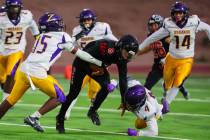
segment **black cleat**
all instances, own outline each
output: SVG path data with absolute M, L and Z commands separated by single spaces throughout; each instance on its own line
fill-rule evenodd
M 89 110 L 87 114 L 88 118 L 90 118 L 93 124 L 97 125 L 98 126 L 101 124 L 98 113 L 96 111 L 92 111 L 92 109 L 89 109 Z
M 59 119 L 57 115 L 56 120 L 56 130 L 59 131 L 57 132 L 61 134 L 65 133 L 64 123 L 64 119 Z
M 185 99 L 188 100 L 190 99 L 190 93 L 188 92 L 183 92 L 182 94 Z
M 24 119 L 24 123 L 31 126 L 32 127 L 37 131 L 40 132 L 44 132 L 44 130 L 41 125 L 40 126 L 39 119 L 37 117 L 33 117 L 29 116 Z

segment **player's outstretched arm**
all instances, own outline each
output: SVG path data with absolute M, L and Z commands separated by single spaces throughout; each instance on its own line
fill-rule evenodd
M 67 49 L 69 51 L 73 54 L 74 54 L 79 57 L 79 58 L 83 60 L 94 64 L 98 66 L 102 66 L 102 61 L 99 60 L 95 58 L 88 53 L 77 48 L 73 46 L 73 44 L 70 40 L 69 42 L 63 43 L 62 44 L 58 44 L 58 47 L 62 49 L 63 48 Z
M 161 39 L 169 35 L 169 33 L 166 29 L 162 27 L 163 28 L 161 28 L 157 31 L 155 32 L 144 40 L 139 46 L 139 50 L 141 50 L 148 46 L 152 43 Z
M 210 41 L 210 25 L 204 22 L 200 21 L 199 25 L 198 26 L 197 31 L 205 31 Z

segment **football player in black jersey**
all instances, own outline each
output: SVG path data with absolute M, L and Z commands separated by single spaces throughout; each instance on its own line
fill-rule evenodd
M 110 82 L 110 78 L 109 73 L 106 68 L 108 66 L 112 64 L 116 64 L 118 69 L 119 77 L 119 84 L 121 96 L 121 104 L 124 104 L 124 95 L 127 89 L 127 64 L 132 58 L 138 50 L 138 42 L 133 36 L 129 35 L 125 35 L 118 41 L 116 41 L 105 39 L 94 41 L 89 43 L 83 50 L 87 52 L 97 59 L 103 61 L 103 67 L 99 67 L 86 62 L 76 57 L 73 63 L 72 70 L 72 77 L 70 85 L 70 89 L 66 102 L 62 106 L 56 118 L 56 130 L 60 133 L 65 133 L 64 122 L 65 115 L 68 108 L 72 101 L 77 97 L 80 92 L 82 84 L 83 78 L 84 80 L 85 75 L 88 75 L 99 83 L 101 87 L 100 91 L 99 91 L 93 104 L 90 108 L 87 115 L 95 125 L 100 125 L 100 120 L 97 111 L 100 106 L 107 96 L 108 94 L 108 90 L 107 86 Z

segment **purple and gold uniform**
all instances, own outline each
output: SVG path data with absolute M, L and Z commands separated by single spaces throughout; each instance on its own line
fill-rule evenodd
M 9 19 L 6 12 L 4 12 L 0 13 L 0 74 L 0 82 L 3 83 L 5 82 L 7 74 L 8 75 L 10 75 L 14 77 L 16 71 L 19 65 L 22 60 L 26 45 L 26 32 L 28 28 L 30 28 L 34 36 L 39 34 L 39 31 L 37 26 L 33 18 L 33 17 L 32 13 L 28 10 L 21 10 L 20 16 L 20 20 L 14 23 Z

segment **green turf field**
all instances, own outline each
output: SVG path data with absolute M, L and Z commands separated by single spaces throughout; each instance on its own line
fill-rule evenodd
M 84 89 L 80 94 L 79 99 L 75 107 L 72 111 L 72 114 L 70 120 L 66 121 L 65 125 L 66 129 L 66 134 L 58 134 L 55 130 L 55 117 L 59 109 L 57 109 L 47 114 L 40 121 L 43 126 L 45 126 L 45 133 L 38 133 L 30 127 L 23 125 L 23 118 L 32 113 L 45 101 L 47 100 L 47 96 L 38 91 L 33 92 L 29 90 L 21 100 L 15 107 L 15 108 L 9 111 L 0 122 L 0 140 L 76 140 L 128 140 L 135 139 L 139 140 L 162 139 L 170 140 L 183 139 L 196 139 L 205 140 L 210 139 L 210 77 L 191 77 L 186 82 L 186 86 L 191 95 L 191 100 L 185 101 L 180 94 L 171 105 L 171 112 L 164 116 L 163 120 L 158 122 L 159 128 L 159 136 L 154 138 L 140 137 L 139 138 L 126 136 L 126 131 L 128 127 L 134 127 L 134 115 L 128 112 L 125 113 L 124 117 L 120 117 L 120 112 L 116 109 L 120 103 L 120 95 L 118 91 L 111 93 L 100 108 L 99 112 L 102 124 L 101 126 L 94 126 L 86 116 L 89 104 L 89 102 Z M 162 90 L 160 81 L 153 89 L 153 92 L 160 102 Z M 58 78 L 66 93 L 68 92 L 69 86 L 69 81 L 59 78 Z M 139 77 L 140 81 L 144 83 L 143 77 Z

